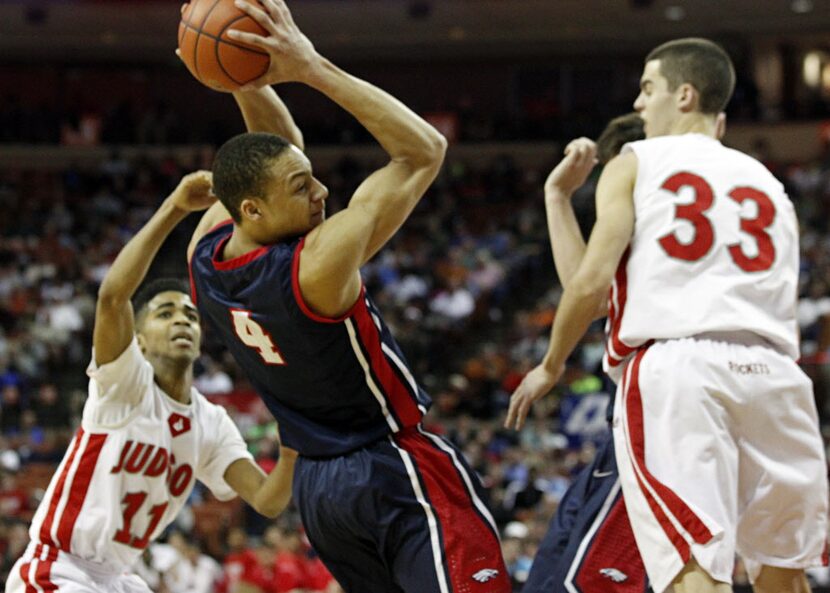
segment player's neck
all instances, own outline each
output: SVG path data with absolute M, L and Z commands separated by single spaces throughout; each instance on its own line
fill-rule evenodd
M 219 256 L 220 262 L 238 257 L 263 246 L 263 245 L 255 240 L 235 225 L 233 233 L 225 245 L 223 251 Z
M 168 396 L 177 401 L 184 404 L 190 403 L 191 393 L 191 389 L 193 381 L 193 368 L 192 363 L 164 359 L 150 360 L 154 370 L 154 378 L 156 383 Z
M 716 138 L 716 119 L 712 116 L 706 115 L 699 112 L 682 114 L 673 125 L 670 135 L 679 135 L 696 133 Z

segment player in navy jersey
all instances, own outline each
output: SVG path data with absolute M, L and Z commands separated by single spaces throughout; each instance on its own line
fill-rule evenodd
M 236 40 L 257 46 L 271 55 L 271 69 L 254 87 L 289 81 L 302 82 L 324 94 L 355 116 L 386 150 L 391 162 L 365 179 L 345 209 L 326 221 L 325 206 L 328 191 L 312 174 L 311 164 L 299 147 L 278 135 L 252 132 L 233 138 L 220 148 L 213 166 L 214 191 L 223 205 L 213 207 L 199 224 L 189 250 L 194 298 L 204 318 L 213 326 L 279 422 L 281 441 L 300 452 L 294 482 L 294 494 L 310 541 L 340 584 L 349 592 L 506 593 L 510 588 L 493 519 L 482 501 L 479 481 L 454 447 L 419 426 L 431 401 L 414 380 L 404 357 L 361 282 L 359 269 L 397 232 L 433 180 L 442 164 L 446 142 L 438 132 L 390 95 L 345 73 L 320 56 L 294 23 L 282 0 L 262 0 L 259 5 L 237 4 L 264 27 L 269 37 L 230 32 Z

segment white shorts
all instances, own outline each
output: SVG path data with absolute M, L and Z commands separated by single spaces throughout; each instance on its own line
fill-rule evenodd
M 794 361 L 762 345 L 750 345 L 691 338 L 658 342 L 637 352 L 627 364 L 615 404 L 613 428 L 620 479 L 637 544 L 655 593 L 663 592 L 692 557 L 715 580 L 731 583 L 736 553 L 743 558 L 751 579 L 756 579 L 762 565 L 790 568 L 804 568 L 825 564 L 828 521 L 827 468 L 811 383 Z
M 5 589 L 6 593 L 47 593 L 51 591 L 62 593 L 152 593 L 151 589 L 136 575 L 127 573 L 122 569 L 109 568 L 97 563 L 86 561 L 56 549 L 40 544 L 30 543 L 22 557 L 16 562 L 10 573 Z

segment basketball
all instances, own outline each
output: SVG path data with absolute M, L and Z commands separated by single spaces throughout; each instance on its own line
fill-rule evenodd
M 231 29 L 267 36 L 267 32 L 253 19 L 235 6 L 233 0 L 191 0 L 183 10 L 178 33 L 178 42 L 181 58 L 195 78 L 209 87 L 223 91 L 233 91 L 263 75 L 269 67 L 270 59 L 268 54 L 253 46 L 241 43 L 230 38 L 227 34 Z

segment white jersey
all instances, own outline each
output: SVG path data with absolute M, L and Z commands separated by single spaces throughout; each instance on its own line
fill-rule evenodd
M 631 243 L 620 263 L 610 293 L 605 370 L 618 380 L 624 362 L 636 348 L 651 340 L 686 338 L 703 334 L 738 332 L 752 334 L 793 359 L 798 357 L 796 307 L 799 260 L 798 228 L 794 209 L 782 186 L 766 168 L 756 160 L 703 134 L 658 137 L 625 145 L 622 152 L 635 152 L 639 163 L 634 191 L 635 227 Z
M 32 522 L 30 536 L 33 542 L 69 553 L 84 560 L 127 569 L 176 516 L 186 501 L 197 479 L 204 483 L 220 501 L 236 496 L 223 477 L 226 469 L 235 460 L 251 457 L 239 432 L 224 408 L 211 403 L 193 388 L 189 405 L 172 399 L 156 385 L 152 367 L 142 354 L 135 339 L 116 360 L 96 368 L 94 358 L 87 371 L 91 379 L 82 422 L 49 486 Z

